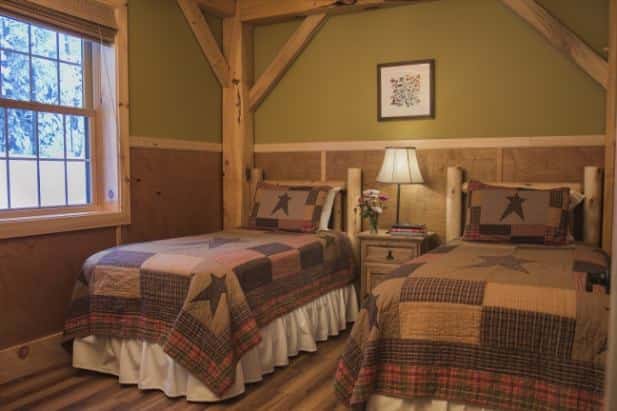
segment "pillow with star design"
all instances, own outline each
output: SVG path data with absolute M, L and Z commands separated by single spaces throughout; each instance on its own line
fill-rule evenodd
M 322 212 L 328 194 L 331 189 L 331 186 L 289 186 L 260 183 L 257 187 L 249 220 L 249 228 L 259 229 L 304 232 L 314 232 L 318 230 Z
M 525 188 L 491 186 L 477 181 L 471 181 L 468 185 L 468 192 L 466 202 L 465 226 L 463 240 L 480 241 L 527 243 L 553 245 L 563 245 L 569 242 L 568 234 L 569 218 L 570 191 L 567 187 L 544 190 Z

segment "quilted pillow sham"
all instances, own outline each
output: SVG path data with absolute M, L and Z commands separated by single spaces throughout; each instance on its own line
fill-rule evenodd
M 490 186 L 473 180 L 468 186 L 468 192 L 466 208 L 466 221 L 463 239 L 474 241 L 501 241 L 555 245 L 562 245 L 568 243 L 569 206 L 570 200 L 568 188 L 560 188 L 544 190 Z
M 323 207 L 331 187 L 327 186 L 288 186 L 260 183 L 257 188 L 249 221 L 249 228 L 304 232 L 315 232 L 319 227 Z

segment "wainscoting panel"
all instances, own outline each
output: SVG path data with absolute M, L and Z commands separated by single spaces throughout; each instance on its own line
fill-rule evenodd
M 132 218 L 131 225 L 123 228 L 122 243 L 129 243 L 192 235 L 216 231 L 221 229 L 222 217 L 222 162 L 221 152 L 131 147 L 131 186 Z
M 75 281 L 86 258 L 97 252 L 115 245 L 115 236 L 113 228 L 90 230 L 4 240 L 0 241 L 0 350 L 27 341 L 61 331 Z
M 255 162 L 255 167 L 262 168 L 266 171 L 265 179 L 275 180 L 320 180 L 321 176 L 320 167 L 320 152 L 287 152 L 283 153 L 256 153 L 254 158 Z
M 510 148 L 504 149 L 503 157 L 504 171 L 503 180 L 508 181 L 551 182 L 565 181 L 583 182 L 583 166 L 591 166 L 604 167 L 604 147 L 561 147 L 559 148 Z

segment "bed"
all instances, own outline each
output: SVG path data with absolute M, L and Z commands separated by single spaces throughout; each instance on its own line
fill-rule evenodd
M 455 239 L 425 255 L 403 264 L 373 290 L 364 303 L 337 368 L 335 388 L 340 400 L 357 409 L 393 411 L 454 410 L 602 410 L 609 310 L 608 256 L 593 245 L 554 242 L 556 232 L 540 232 L 547 244 L 532 243 L 530 234 L 510 228 L 510 241 L 471 241 Z M 586 187 L 569 183 L 537 185 L 522 183 L 501 184 L 503 191 L 491 185 L 468 186 L 501 193 L 508 201 L 504 212 L 496 217 L 517 219 L 517 214 L 522 214 L 521 201 L 533 202 L 531 191 L 520 191 L 539 187 L 551 190 L 547 201 L 562 207 L 561 196 L 571 188 L 585 191 L 584 229 L 586 240 L 595 240 L 599 231 L 599 173 L 597 169 L 586 169 Z M 463 238 L 475 238 L 484 234 L 503 236 L 504 228 L 498 225 L 484 226 L 478 231 L 474 224 L 491 213 L 479 207 L 465 190 L 460 169 L 448 170 L 448 205 L 447 222 L 449 235 L 460 237 L 462 225 L 466 225 Z M 564 209 L 557 219 L 560 227 L 564 224 Z M 481 194 L 486 202 L 493 194 Z
M 65 324 L 65 339 L 72 342 L 74 367 L 117 375 L 121 384 L 137 384 L 140 389 L 159 389 L 171 397 L 183 396 L 192 401 L 215 402 L 242 394 L 246 383 L 257 382 L 300 351 L 316 351 L 316 342 L 337 334 L 357 318 L 357 305 L 353 243 L 360 227 L 353 214 L 354 201 L 347 201 L 347 231 L 342 230 L 344 198 L 355 198 L 360 189 L 360 169 L 349 169 L 348 181 L 321 182 L 263 181 L 261 170 L 254 170 L 251 191 L 254 201 L 247 228 L 236 229 L 203 235 L 120 246 L 97 253 L 86 261 L 74 289 L 72 302 Z M 321 211 L 331 209 L 332 218 Z M 330 222 L 335 229 L 326 229 Z

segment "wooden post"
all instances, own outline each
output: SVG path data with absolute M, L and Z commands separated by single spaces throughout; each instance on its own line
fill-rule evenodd
M 227 229 L 244 225 L 247 221 L 250 197 L 249 177 L 253 164 L 253 147 L 254 143 L 253 126 L 253 114 L 249 109 L 249 91 L 252 85 L 253 75 L 253 50 L 252 27 L 241 22 L 237 15 L 223 20 L 223 52 L 229 64 L 231 76 L 231 86 L 223 88 L 223 184 L 223 227 Z
M 617 0 L 610 0 L 609 17 L 609 85 L 607 92 L 607 136 L 606 153 L 611 155 L 610 169 L 608 161 L 605 170 L 605 178 L 603 234 L 603 248 L 607 251 L 614 251 L 612 246 L 612 235 L 617 235 L 617 227 L 613 227 L 613 207 L 616 194 L 613 189 L 614 179 L 614 172 L 615 140 L 617 132 Z M 614 289 L 610 296 L 609 326 L 609 332 L 605 394 L 604 406 L 606 410 L 617 410 L 617 391 L 613 388 L 617 387 L 617 293 Z M 611 265 L 611 284 L 617 284 L 617 265 L 614 261 Z M 607 223 L 606 216 L 611 214 L 611 220 Z M 613 252 L 613 257 L 617 254 Z
M 600 168 L 588 166 L 584 168 L 584 192 L 585 198 L 584 203 L 585 213 L 584 211 L 583 241 L 587 244 L 595 246 L 599 246 L 600 242 L 600 237 L 601 224 L 600 224 L 602 200 L 602 172 Z
M 338 231 L 342 231 L 343 221 L 342 223 L 343 217 L 342 194 L 341 192 L 338 192 L 335 198 L 333 210 L 333 228 Z
M 447 172 L 446 214 L 446 242 L 453 240 L 460 237 L 462 232 L 462 196 L 463 170 L 459 167 L 448 167 Z
M 362 170 L 358 168 L 349 168 L 347 174 L 347 196 L 346 219 L 346 230 L 351 242 L 356 263 L 359 265 L 359 240 L 358 235 L 361 231 L 362 227 L 362 220 L 357 205 L 362 189 Z
M 608 85 L 606 97 L 606 130 L 605 153 L 604 182 L 604 197 L 603 214 L 602 237 L 602 247 L 605 251 L 610 253 L 612 248 L 614 193 L 615 153 L 616 148 L 617 120 L 617 5 L 614 0 L 610 1 L 609 21 L 609 53 L 608 60 L 609 66 Z

